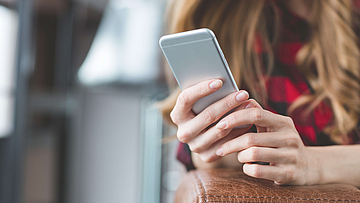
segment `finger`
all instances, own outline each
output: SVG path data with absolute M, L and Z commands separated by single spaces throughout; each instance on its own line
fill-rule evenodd
M 240 104 L 248 99 L 249 95 L 246 91 L 239 91 L 231 94 L 211 105 L 199 114 L 192 119 L 192 120 L 185 123 L 181 127 L 185 134 L 189 136 L 187 139 L 189 140 L 193 139 L 200 133 L 210 125 L 219 120 L 220 118 Z M 219 130 L 216 134 L 223 135 L 227 135 L 223 133 L 225 132 Z
M 217 121 L 224 115 L 235 108 L 236 107 L 240 105 L 249 98 L 249 94 L 246 91 L 242 90 L 241 91 L 229 94 L 229 95 L 222 99 L 216 102 L 208 107 L 195 117 L 194 120 L 198 122 L 201 122 L 207 126 Z
M 285 163 L 289 164 L 294 162 L 294 160 L 290 152 L 290 154 L 283 150 L 279 149 L 263 147 L 253 147 L 246 149 L 238 153 L 238 161 L 242 163 L 257 162 L 265 162 L 278 164 L 279 163 Z
M 257 146 L 264 147 L 269 147 L 276 148 L 283 147 L 296 144 L 294 140 L 295 139 L 288 139 L 288 136 L 284 133 L 272 132 L 268 132 L 270 133 L 247 133 L 243 135 L 229 141 L 221 145 L 217 150 L 217 154 L 220 156 L 224 156 L 232 153 L 241 151 L 251 147 Z
M 289 119 L 291 118 L 272 113 L 266 110 L 263 110 L 259 108 L 249 108 L 244 110 L 236 111 L 234 112 L 224 118 L 218 123 L 216 127 L 219 128 L 224 129 L 235 128 L 233 127 L 249 124 L 254 124 L 261 127 L 271 128 L 273 132 L 274 131 L 277 131 L 282 128 L 293 122 Z
M 234 110 L 236 111 L 250 108 L 254 108 L 254 107 L 258 108 L 263 109 L 261 105 L 257 103 L 254 99 L 250 99 L 244 102 Z
M 247 163 L 243 165 L 243 169 L 244 173 L 252 177 L 270 180 L 279 182 L 283 181 L 284 177 L 283 176 L 282 170 L 280 167 L 267 165 L 263 165 Z
M 228 135 L 231 132 L 237 134 L 238 136 L 243 134 L 247 132 L 248 131 L 250 127 L 246 128 L 238 129 L 234 129 L 220 130 L 215 127 L 213 127 L 208 130 L 202 133 L 188 143 L 191 150 L 192 151 L 196 153 L 199 153 L 209 148 L 212 144 Z
M 233 131 L 228 134 L 228 135 L 214 143 L 207 149 L 199 153 L 201 159 L 205 162 L 209 163 L 217 160 L 221 158 L 223 158 L 218 156 L 217 157 L 216 152 L 215 154 L 217 148 L 222 144 L 230 140 L 235 138 L 235 137 L 239 136 L 238 131 Z
M 191 110 L 194 103 L 200 99 L 209 95 L 215 92 L 221 88 L 223 84 L 222 80 L 217 79 L 213 79 L 215 80 L 209 80 L 201 82 L 182 91 L 179 96 L 172 112 L 171 113 L 171 117 L 174 123 L 176 124 L 188 119 L 189 119 L 190 116 L 194 116 Z
M 241 110 L 243 109 L 254 108 L 258 108 L 263 109 L 260 104 L 253 99 L 249 99 L 249 100 L 240 105 L 235 111 Z M 265 127 L 257 126 L 256 125 L 257 131 L 258 133 L 265 132 L 266 132 L 266 128 Z M 235 128 L 237 128 L 236 126 Z

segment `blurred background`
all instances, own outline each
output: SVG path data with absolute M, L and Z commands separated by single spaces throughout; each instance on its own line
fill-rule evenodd
M 165 123 L 159 113 L 156 102 L 165 98 L 168 92 L 162 68 L 163 58 L 157 42 L 164 30 L 164 14 L 167 0 L 0 0 L 0 203 L 61 203 L 172 202 L 173 195 L 185 170 L 175 158 L 176 154 L 177 141 L 169 138 L 175 134 L 174 129 Z

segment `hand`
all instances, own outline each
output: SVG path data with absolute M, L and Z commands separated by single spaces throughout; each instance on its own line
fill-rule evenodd
M 245 102 L 249 96 L 246 91 L 240 91 L 231 94 L 210 106 L 197 115 L 192 112 L 192 107 L 194 103 L 200 99 L 213 93 L 220 89 L 222 86 L 222 80 L 217 79 L 202 82 L 186 89 L 179 95 L 175 106 L 170 115 L 172 120 L 178 127 L 177 136 L 180 141 L 184 143 L 187 143 L 192 151 L 199 154 L 201 159 L 206 162 L 212 162 L 222 157 L 216 155 L 216 149 L 223 143 L 240 135 L 245 133 L 252 126 L 238 129 L 227 128 L 226 130 L 219 130 L 213 125 L 225 114 L 236 107 L 244 109 L 250 101 Z
M 236 111 L 224 118 L 217 124 L 217 128 L 226 131 L 235 127 L 248 124 L 255 124 L 259 133 L 247 133 L 223 144 L 217 149 L 216 154 L 220 156 L 224 156 L 235 152 L 239 152 L 237 157 L 239 162 L 244 163 L 243 168 L 244 173 L 255 178 L 261 178 L 271 180 L 280 185 L 286 184 L 291 185 L 305 185 L 310 184 L 311 180 L 309 170 L 308 163 L 311 156 L 307 149 L 304 145 L 290 117 L 283 116 L 275 114 L 260 108 L 250 108 Z M 265 165 L 254 164 L 254 162 L 266 162 L 271 164 Z

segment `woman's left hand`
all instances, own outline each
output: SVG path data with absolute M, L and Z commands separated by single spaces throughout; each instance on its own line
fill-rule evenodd
M 309 164 L 311 156 L 307 149 L 304 145 L 297 131 L 291 118 L 273 113 L 259 108 L 249 108 L 236 111 L 224 118 L 217 124 L 217 128 L 225 130 L 244 125 L 253 124 L 257 127 L 258 133 L 247 133 L 229 141 L 221 145 L 215 153 L 219 156 L 224 156 L 238 151 L 238 161 L 244 163 L 243 168 L 244 173 L 253 177 L 271 180 L 280 185 L 311 185 L 314 178 L 308 176 L 315 174 L 309 170 Z M 268 165 L 254 164 L 254 162 L 264 162 L 271 163 Z

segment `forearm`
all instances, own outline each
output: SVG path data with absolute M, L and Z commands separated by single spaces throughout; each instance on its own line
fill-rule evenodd
M 309 157 L 312 157 L 308 164 L 309 168 L 309 172 L 310 180 L 315 181 L 308 184 L 320 184 L 337 183 L 341 183 L 350 184 L 360 188 L 360 145 L 342 145 L 340 146 L 311 147 L 307 147 L 308 149 Z

